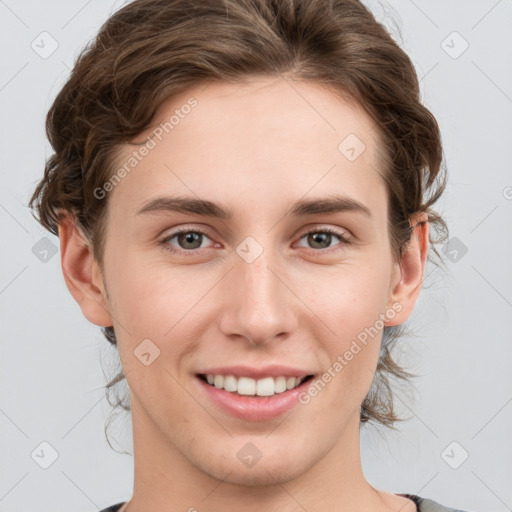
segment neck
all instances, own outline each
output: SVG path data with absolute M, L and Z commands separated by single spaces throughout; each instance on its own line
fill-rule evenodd
M 294 467 L 275 460 L 263 465 L 264 457 L 240 478 L 241 465 L 225 468 L 218 474 L 203 469 L 212 467 L 212 458 L 205 453 L 204 465 L 194 460 L 194 464 L 156 426 L 138 405 L 132 401 L 135 476 L 133 496 L 125 512 L 138 512 L 146 510 L 157 512 L 189 511 L 193 512 L 206 509 L 210 512 L 223 512 L 227 510 L 243 510 L 247 512 L 267 511 L 294 512 L 300 509 L 311 510 L 336 510 L 341 512 L 359 510 L 388 511 L 389 497 L 394 496 L 399 499 L 403 507 L 409 500 L 378 491 L 366 481 L 361 467 L 359 435 L 359 416 L 354 414 L 347 423 L 342 435 L 334 446 L 330 446 L 314 460 L 301 456 L 301 447 L 297 447 Z

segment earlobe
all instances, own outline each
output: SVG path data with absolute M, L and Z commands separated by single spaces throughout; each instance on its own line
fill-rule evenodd
M 399 281 L 394 285 L 390 307 L 395 303 L 394 310 L 401 310 L 392 319 L 385 323 L 386 326 L 398 325 L 404 323 L 411 315 L 422 288 L 425 265 L 428 254 L 429 244 L 429 229 L 428 216 L 425 212 L 414 216 L 410 219 L 411 225 L 415 227 L 410 240 L 404 249 L 400 263 L 398 271 Z
M 113 326 L 112 318 L 109 312 L 104 288 L 93 253 L 91 245 L 79 231 L 69 213 L 59 222 L 59 234 L 61 253 L 61 265 L 66 286 L 79 305 L 85 317 L 94 324 L 100 326 Z

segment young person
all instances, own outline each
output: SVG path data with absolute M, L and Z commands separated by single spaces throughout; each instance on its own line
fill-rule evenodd
M 107 339 L 118 348 L 123 370 L 109 386 L 125 377 L 129 386 L 134 442 L 135 481 L 132 499 L 103 511 L 276 511 L 317 510 L 399 512 L 454 510 L 414 494 L 396 494 L 375 488 L 365 479 L 360 462 L 359 427 L 370 420 L 391 427 L 396 420 L 389 380 L 410 375 L 393 360 L 391 349 L 420 294 L 426 260 L 448 228 L 432 207 L 445 188 L 440 131 L 434 117 L 420 102 L 418 79 L 410 59 L 358 0 L 135 0 L 111 16 L 81 55 L 47 115 L 47 132 L 54 151 L 30 203 L 42 225 L 60 237 L 64 281 L 88 320 L 101 327 Z

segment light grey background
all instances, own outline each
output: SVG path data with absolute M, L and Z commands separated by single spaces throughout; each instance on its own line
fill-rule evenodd
M 445 196 L 438 206 L 448 221 L 452 236 L 448 272 L 441 274 L 427 266 L 429 288 L 425 288 L 409 324 L 422 336 L 407 339 L 404 360 L 419 375 L 414 396 L 397 395 L 398 410 L 412 417 L 394 432 L 372 427 L 362 430 L 362 452 L 364 471 L 372 484 L 387 491 L 414 493 L 466 511 L 501 512 L 512 509 L 512 337 L 511 233 L 512 215 L 512 4 L 511 0 L 451 1 L 404 0 L 395 2 L 365 2 L 387 26 L 413 60 L 421 81 L 423 100 L 435 115 L 441 127 L 450 180 Z M 104 397 L 105 370 L 109 377 L 115 370 L 115 354 L 96 327 L 88 322 L 67 290 L 61 272 L 57 238 L 45 232 L 32 217 L 26 205 L 51 151 L 44 132 L 45 114 L 72 67 L 77 54 L 111 13 L 123 3 L 97 0 L 50 1 L 0 0 L 1 73 L 0 78 L 1 167 L 0 210 L 2 240 L 0 284 L 1 346 L 0 373 L 0 511 L 81 512 L 94 511 L 130 497 L 133 483 L 133 458 L 111 450 L 102 431 L 109 407 Z M 120 417 L 113 430 L 119 451 L 132 451 L 130 418 Z M 57 251 L 45 255 L 44 236 Z M 52 448 L 59 456 L 46 470 L 40 465 L 51 461 Z M 59 46 L 49 57 L 52 42 L 45 30 Z

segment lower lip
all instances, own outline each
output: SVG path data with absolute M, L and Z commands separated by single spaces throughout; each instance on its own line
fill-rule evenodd
M 315 377 L 306 380 L 297 387 L 291 390 L 265 397 L 252 397 L 239 395 L 213 386 L 204 381 L 196 375 L 196 378 L 199 382 L 209 398 L 222 410 L 238 418 L 253 421 L 265 421 L 280 416 L 292 408 L 299 403 L 298 396 L 307 389 Z

